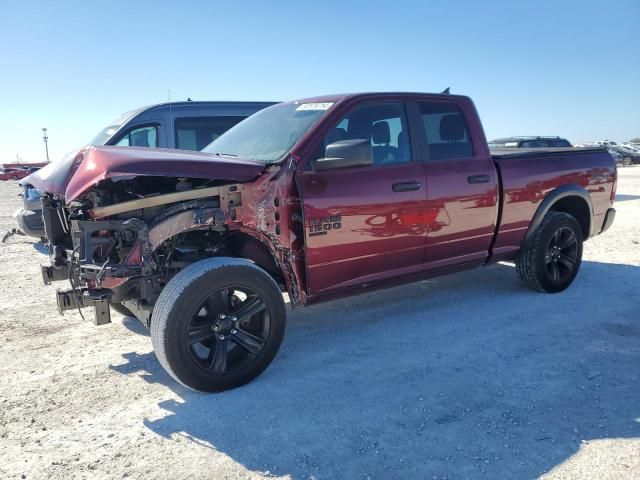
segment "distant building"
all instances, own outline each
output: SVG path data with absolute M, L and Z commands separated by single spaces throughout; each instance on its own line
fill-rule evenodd
M 30 163 L 26 162 L 24 163 L 6 163 L 0 164 L 0 169 L 23 168 L 30 167 L 34 167 L 39 168 L 43 167 L 48 164 L 45 162 L 40 162 Z

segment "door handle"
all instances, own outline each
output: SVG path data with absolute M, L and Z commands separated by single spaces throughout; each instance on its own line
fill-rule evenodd
M 421 184 L 418 182 L 403 182 L 399 183 L 396 183 L 392 185 L 392 190 L 395 192 L 399 192 L 414 191 L 420 189 Z
M 473 184 L 486 183 L 490 182 L 492 176 L 488 175 L 472 175 L 467 178 L 468 183 Z

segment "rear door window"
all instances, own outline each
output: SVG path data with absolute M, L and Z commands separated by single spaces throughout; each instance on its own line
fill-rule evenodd
M 147 147 L 158 148 L 158 129 L 157 125 L 147 125 L 145 126 L 140 126 L 134 127 L 124 133 L 115 145 L 120 146 L 126 146 Z
M 423 125 L 430 154 L 430 159 L 435 160 L 473 157 L 473 145 L 471 140 L 467 123 L 460 109 L 455 103 L 447 102 L 418 102 Z
M 226 117 L 211 117 L 189 118 L 182 118 L 176 119 L 174 124 L 176 148 L 179 149 L 200 151 L 213 141 L 245 118 L 241 116 L 230 116 Z

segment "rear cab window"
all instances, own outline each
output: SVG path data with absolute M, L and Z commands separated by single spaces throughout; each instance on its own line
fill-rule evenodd
M 470 158 L 475 154 L 467 123 L 459 106 L 451 102 L 429 101 L 419 101 L 418 105 L 431 160 Z
M 177 118 L 174 123 L 175 139 L 175 144 L 177 149 L 200 151 L 232 127 L 244 119 L 246 117 L 240 116 L 222 116 L 220 117 Z
M 568 148 L 572 147 L 571 143 L 569 141 L 562 139 L 557 139 L 555 140 L 551 140 L 551 147 L 558 148 Z

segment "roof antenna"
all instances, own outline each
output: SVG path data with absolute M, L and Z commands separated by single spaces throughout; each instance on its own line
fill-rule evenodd
M 447 87 L 446 89 L 441 92 L 441 94 L 450 94 L 450 87 Z

